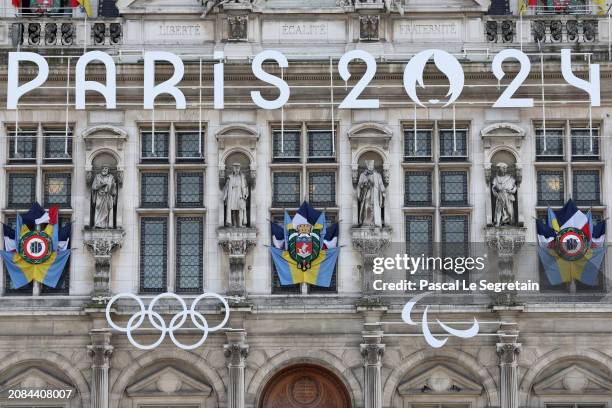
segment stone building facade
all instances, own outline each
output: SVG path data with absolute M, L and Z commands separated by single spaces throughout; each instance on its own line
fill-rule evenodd
M 2 222 L 9 224 L 33 202 L 59 206 L 62 223 L 72 222 L 71 260 L 57 289 L 34 284 L 14 290 L 5 271 L 0 277 L 0 407 L 183 408 L 361 407 L 366 408 L 612 408 L 612 312 L 609 261 L 603 268 L 595 288 L 578 284 L 548 285 L 529 243 L 536 242 L 534 219 L 570 198 L 598 219 L 607 219 L 612 201 L 610 155 L 612 151 L 610 18 L 598 14 L 597 3 L 587 0 L 582 8 L 554 10 L 542 6 L 520 16 L 515 4 L 486 0 L 301 0 L 117 0 L 116 5 L 91 0 L 93 16 L 66 7 L 41 13 L 16 9 L 5 0 L 0 27 L 0 94 L 5 107 L 8 51 L 35 51 L 48 59 L 51 71 L 46 86 L 22 97 L 17 110 L 0 110 L 0 193 Z M 437 294 L 430 315 L 444 322 L 482 321 L 480 335 L 469 339 L 452 338 L 439 350 L 428 346 L 418 326 L 400 325 L 402 309 L 412 293 L 372 291 L 372 261 L 378 255 L 422 249 L 426 242 L 486 247 L 494 257 L 491 270 L 499 279 L 539 281 L 541 290 L 534 294 Z M 231 296 L 228 329 L 211 332 L 201 348 L 180 350 L 168 337 L 152 351 L 135 349 L 124 333 L 110 329 L 103 311 L 111 295 L 127 292 L 137 294 L 147 305 L 158 292 L 177 292 L 189 305 L 202 291 Z M 330 289 L 304 285 L 280 287 L 267 248 L 271 244 L 270 221 L 278 221 L 284 209 L 295 210 L 305 199 L 339 223 L 341 253 Z M 458 57 L 465 73 L 464 91 L 454 106 L 442 106 L 449 83 L 433 66 L 425 71 L 426 108 L 413 104 L 402 83 L 405 65 L 416 52 L 439 48 Z M 79 56 L 94 49 L 109 53 L 117 64 L 117 109 L 107 110 L 100 94 L 88 93 L 86 110 L 74 109 L 74 67 Z M 169 95 L 158 96 L 154 110 L 143 109 L 143 51 L 175 52 L 186 64 L 181 86 L 188 108 L 178 111 Z M 493 55 L 509 47 L 528 53 L 532 68 L 516 96 L 534 98 L 533 108 L 492 108 L 510 79 L 496 80 L 491 69 Z M 356 182 L 367 160 L 373 160 L 387 187 L 382 227 L 359 227 Z M 255 78 L 250 68 L 254 56 L 269 48 L 285 54 L 290 66 L 265 65 L 265 69 L 289 82 L 292 96 L 282 109 L 264 110 L 252 103 L 250 91 L 259 89 L 267 100 L 277 98 L 278 91 Z M 350 64 L 351 78 L 345 82 L 338 73 L 339 58 L 350 50 L 363 50 L 375 57 L 376 74 L 360 98 L 381 100 L 378 109 L 340 109 L 339 105 L 364 71 L 364 64 Z M 249 182 L 248 226 L 236 229 L 224 226 L 223 185 L 233 163 L 239 162 Z M 495 228 L 491 180 L 497 163 L 508 163 L 517 182 L 516 223 Z M 91 178 L 104 166 L 109 166 L 119 186 L 110 229 L 92 229 Z M 587 93 L 564 83 L 560 67 L 560 49 L 572 49 L 574 74 L 588 79 L 588 63 L 598 63 L 601 71 L 601 106 L 590 107 Z M 70 398 L 9 398 L 10 389 L 71 390 Z M 213 109 L 213 65 L 224 62 L 225 108 Z M 123 327 L 138 309 L 125 298 L 113 306 L 111 317 Z M 211 326 L 222 321 L 224 310 L 202 301 L 202 307 Z M 166 324 L 181 310 L 174 301 L 159 302 Z M 202 331 L 184 330 L 176 339 L 188 345 L 198 341 Z M 160 331 L 149 328 L 135 337 L 144 344 L 155 343 Z M 105 81 L 103 66 L 92 64 L 87 73 L 89 80 Z M 157 82 L 171 77 L 170 65 L 157 64 Z M 22 82 L 35 75 L 33 65 L 19 68 Z M 503 65 L 511 79 L 519 70 L 518 64 Z

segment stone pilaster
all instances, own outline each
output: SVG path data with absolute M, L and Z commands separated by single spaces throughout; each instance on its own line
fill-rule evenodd
M 110 343 L 111 334 L 108 330 L 102 329 L 95 329 L 90 332 L 92 341 L 91 345 L 87 346 L 88 353 L 92 360 L 91 383 L 91 408 L 109 408 L 109 375 L 110 361 L 114 347 Z
M 219 245 L 224 249 L 228 256 L 230 268 L 228 280 L 228 295 L 233 296 L 246 297 L 245 272 L 245 265 L 247 253 L 256 243 L 256 229 L 252 228 L 241 228 L 227 227 L 218 229 L 219 239 Z
M 224 345 L 224 353 L 227 360 L 228 372 L 228 408 L 245 408 L 245 380 L 244 376 L 246 359 L 249 351 L 249 346 L 245 343 L 246 333 L 241 329 L 240 331 L 228 331 L 226 334 L 228 343 Z
M 381 343 L 382 339 L 382 332 L 378 331 L 376 332 L 364 332 L 364 342 L 360 347 L 364 365 L 364 408 L 382 408 L 382 404 L 383 396 L 381 371 L 382 365 L 382 359 L 385 349 L 385 345 Z
M 518 331 L 503 331 L 499 332 L 500 340 L 496 347 L 499 360 L 500 372 L 501 408 L 519 408 L 518 365 L 518 357 L 521 350 L 521 344 L 517 342 L 518 335 Z
M 95 262 L 95 267 L 93 279 L 94 287 L 92 298 L 94 301 L 103 302 L 110 297 L 111 273 L 111 261 L 113 252 L 122 246 L 123 240 L 125 233 L 122 229 L 84 229 L 84 244 L 88 247 L 94 258 Z

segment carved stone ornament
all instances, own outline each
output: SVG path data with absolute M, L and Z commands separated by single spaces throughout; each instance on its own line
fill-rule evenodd
M 92 298 L 97 301 L 102 302 L 106 301 L 110 296 L 111 260 L 113 252 L 122 246 L 125 233 L 122 229 L 84 229 L 84 243 L 93 255 L 95 263 L 94 278 L 94 289 Z
M 241 343 L 232 343 L 224 345 L 224 354 L 228 361 L 228 366 L 244 366 L 245 361 L 248 356 L 249 352 L 249 346 Z
M 228 40 L 233 41 L 247 41 L 248 16 L 240 15 L 232 15 L 227 17 L 228 27 Z
M 496 349 L 499 359 L 500 365 L 507 365 L 518 366 L 518 356 L 521 351 L 521 343 L 497 343 Z
M 377 15 L 366 15 L 364 16 L 360 16 L 359 20 L 360 26 L 360 40 L 365 41 L 375 41 L 379 39 L 379 29 L 380 17 Z
M 228 278 L 229 282 L 228 294 L 230 295 L 243 297 L 246 296 L 245 278 L 245 263 L 248 252 L 252 247 L 256 245 L 256 239 L 257 233 L 255 228 L 236 228 L 229 227 L 218 229 L 218 240 L 219 244 L 225 251 L 229 258 L 230 269 Z

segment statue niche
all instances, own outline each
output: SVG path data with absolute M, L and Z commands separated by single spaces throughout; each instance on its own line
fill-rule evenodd
M 386 198 L 386 184 L 381 174 L 382 168 L 382 158 L 377 154 L 373 152 L 366 152 L 360 157 L 359 162 L 357 185 L 358 217 L 358 224 L 361 226 L 371 226 L 382 227 L 384 224 L 384 210 Z
M 117 170 L 117 160 L 111 154 L 103 152 L 95 156 L 92 161 L 92 170 L 87 172 L 87 182 L 90 188 L 90 217 L 89 224 L 90 228 L 105 229 L 113 229 L 117 228 L 117 202 L 118 192 L 122 179 L 122 172 Z
M 225 179 L 223 187 L 224 217 L 224 225 L 227 227 L 248 227 L 250 224 L 250 202 L 251 198 L 250 189 L 250 180 L 249 173 L 250 163 L 248 157 L 241 153 L 236 152 L 230 155 L 227 159 L 225 165 Z
M 511 226 L 518 226 L 518 202 L 517 197 L 518 187 L 520 183 L 520 176 L 514 155 L 506 151 L 499 151 L 491 158 L 492 165 L 490 171 L 490 184 L 492 219 L 492 225 L 496 227 Z

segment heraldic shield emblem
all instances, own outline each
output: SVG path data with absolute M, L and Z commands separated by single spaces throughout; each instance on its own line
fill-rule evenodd
M 340 248 L 338 246 L 338 223 L 328 225 L 324 213 L 316 210 L 305 201 L 292 218 L 285 210 L 283 225 L 271 222 L 272 241 L 273 245 L 270 250 L 277 274 L 281 285 L 293 285 L 303 283 L 324 287 L 330 287 Z
M 312 261 L 318 257 L 321 249 L 321 229 L 308 224 L 302 224 L 295 227 L 298 229 L 291 229 L 288 231 L 289 239 L 288 247 L 290 256 L 296 262 L 298 267 L 303 271 L 310 269 Z

